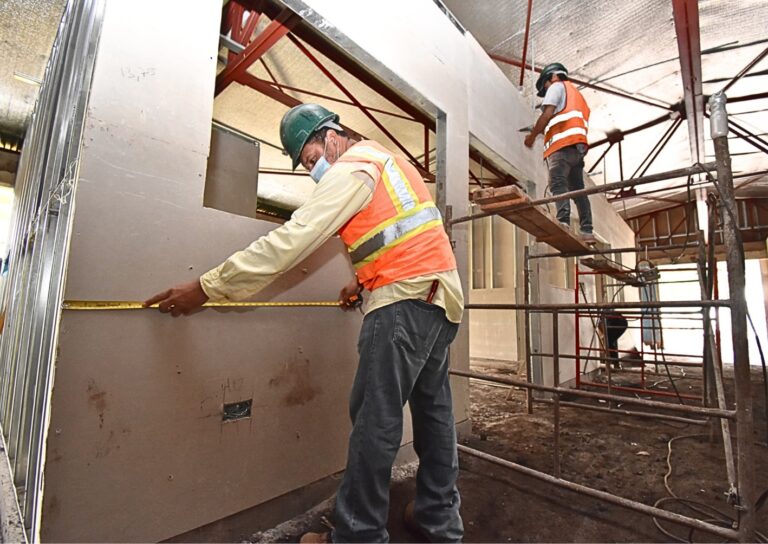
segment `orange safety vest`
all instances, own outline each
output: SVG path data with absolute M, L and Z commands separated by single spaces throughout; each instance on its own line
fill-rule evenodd
M 582 95 L 571 82 L 566 80 L 561 83 L 565 86 L 566 100 L 564 108 L 551 119 L 545 128 L 544 147 L 544 159 L 561 148 L 577 144 L 588 144 L 587 135 L 590 110 Z
M 369 290 L 413 277 L 456 269 L 456 263 L 451 245 L 444 229 L 441 215 L 432 199 L 428 189 L 415 167 L 403 158 L 392 153 L 374 141 L 362 141 L 352 146 L 339 158 L 338 162 L 360 162 L 373 164 L 379 172 L 371 202 L 340 229 L 339 233 L 348 250 L 360 283 Z

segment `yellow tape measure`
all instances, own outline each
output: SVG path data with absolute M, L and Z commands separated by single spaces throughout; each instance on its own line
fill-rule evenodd
M 69 300 L 63 302 L 62 307 L 65 310 L 87 310 L 91 311 L 108 310 L 131 310 L 154 309 L 158 308 L 157 304 L 145 308 L 142 302 L 132 301 L 79 300 Z M 332 307 L 337 308 L 341 305 L 336 301 L 287 301 L 285 302 L 235 302 L 205 303 L 202 307 L 209 308 L 240 308 L 244 309 L 253 308 L 287 307 Z

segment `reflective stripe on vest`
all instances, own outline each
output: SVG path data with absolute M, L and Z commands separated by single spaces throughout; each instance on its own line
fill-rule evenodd
M 554 116 L 549 122 L 546 127 L 544 132 L 545 134 L 550 131 L 553 126 L 562 122 L 575 118 L 580 118 L 583 122 L 586 127 L 588 127 L 588 122 L 584 118 L 584 116 L 582 112 L 578 110 L 573 110 L 566 113 L 561 113 Z
M 392 156 L 385 154 L 374 148 L 367 146 L 356 146 L 348 153 L 348 157 L 352 159 L 357 156 L 370 160 L 373 159 L 377 161 L 383 172 L 382 180 L 393 203 L 399 212 L 407 211 L 413 209 L 418 204 L 418 198 L 408 182 L 405 175 L 396 163 Z
M 377 258 L 379 254 L 431 228 L 443 225 L 440 213 L 433 202 L 426 202 L 411 210 L 404 215 L 398 215 L 393 219 L 384 223 L 364 236 L 353 245 L 349 247 L 350 256 L 355 268 L 360 268 Z
M 551 145 L 564 138 L 576 135 L 583 135 L 585 138 L 587 135 L 587 130 L 582 128 L 577 127 L 573 127 L 562 132 L 555 134 L 549 141 L 544 143 L 544 150 L 548 149 Z

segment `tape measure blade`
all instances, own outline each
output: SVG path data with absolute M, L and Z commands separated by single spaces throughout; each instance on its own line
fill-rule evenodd
M 158 309 L 157 303 L 146 308 L 142 302 L 134 301 L 83 300 L 69 300 L 63 302 L 62 307 L 65 310 L 89 310 L 93 311 L 104 310 L 125 310 Z M 287 301 L 285 302 L 222 302 L 204 303 L 203 308 L 224 309 L 231 308 L 236 309 L 282 307 L 339 307 L 338 302 L 332 301 Z

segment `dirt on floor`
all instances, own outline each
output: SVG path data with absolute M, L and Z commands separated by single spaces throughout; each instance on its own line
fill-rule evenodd
M 695 502 L 682 502 L 665 499 L 660 506 L 682 514 L 703 519 L 719 519 L 724 525 L 736 514 L 727 501 L 728 484 L 722 444 L 718 436 L 710 441 L 710 426 L 635 417 L 562 406 L 560 410 L 560 461 L 562 478 L 650 505 L 670 496 L 663 479 L 669 471 L 668 487 L 679 497 Z M 649 516 L 579 494 L 461 453 L 460 489 L 466 542 L 671 542 L 674 538 L 661 532 Z M 465 445 L 552 475 L 554 466 L 553 447 L 553 405 L 535 402 L 533 415 L 526 412 L 525 392 L 471 380 L 472 434 L 462 440 Z M 762 375 L 756 370 L 753 376 L 756 468 L 753 475 L 758 495 L 768 490 L 768 456 Z M 408 532 L 402 521 L 402 511 L 415 492 L 414 478 L 407 473 L 392 484 L 389 527 L 392 542 L 419 542 L 418 537 Z M 326 530 L 322 519 L 333 521 L 330 502 L 299 525 L 280 534 L 262 535 L 272 540 L 295 541 L 305 529 Z M 675 383 L 680 394 L 700 395 L 702 387 L 698 373 L 672 366 Z M 683 541 L 716 542 L 722 538 L 661 521 L 663 528 Z M 611 381 L 630 387 L 638 385 L 641 376 L 632 371 L 614 373 Z M 664 375 L 648 377 L 647 384 L 662 390 L 673 391 Z M 758 512 L 758 529 L 768 535 L 768 504 Z M 733 399 L 733 381 L 726 376 L 726 398 Z M 503 375 L 501 370 L 476 369 L 490 374 Z M 607 407 L 604 402 L 586 401 L 594 406 Z M 642 410 L 625 404 L 614 408 Z M 638 397 L 659 400 L 646 394 Z M 567 401 L 585 402 L 574 397 Z

